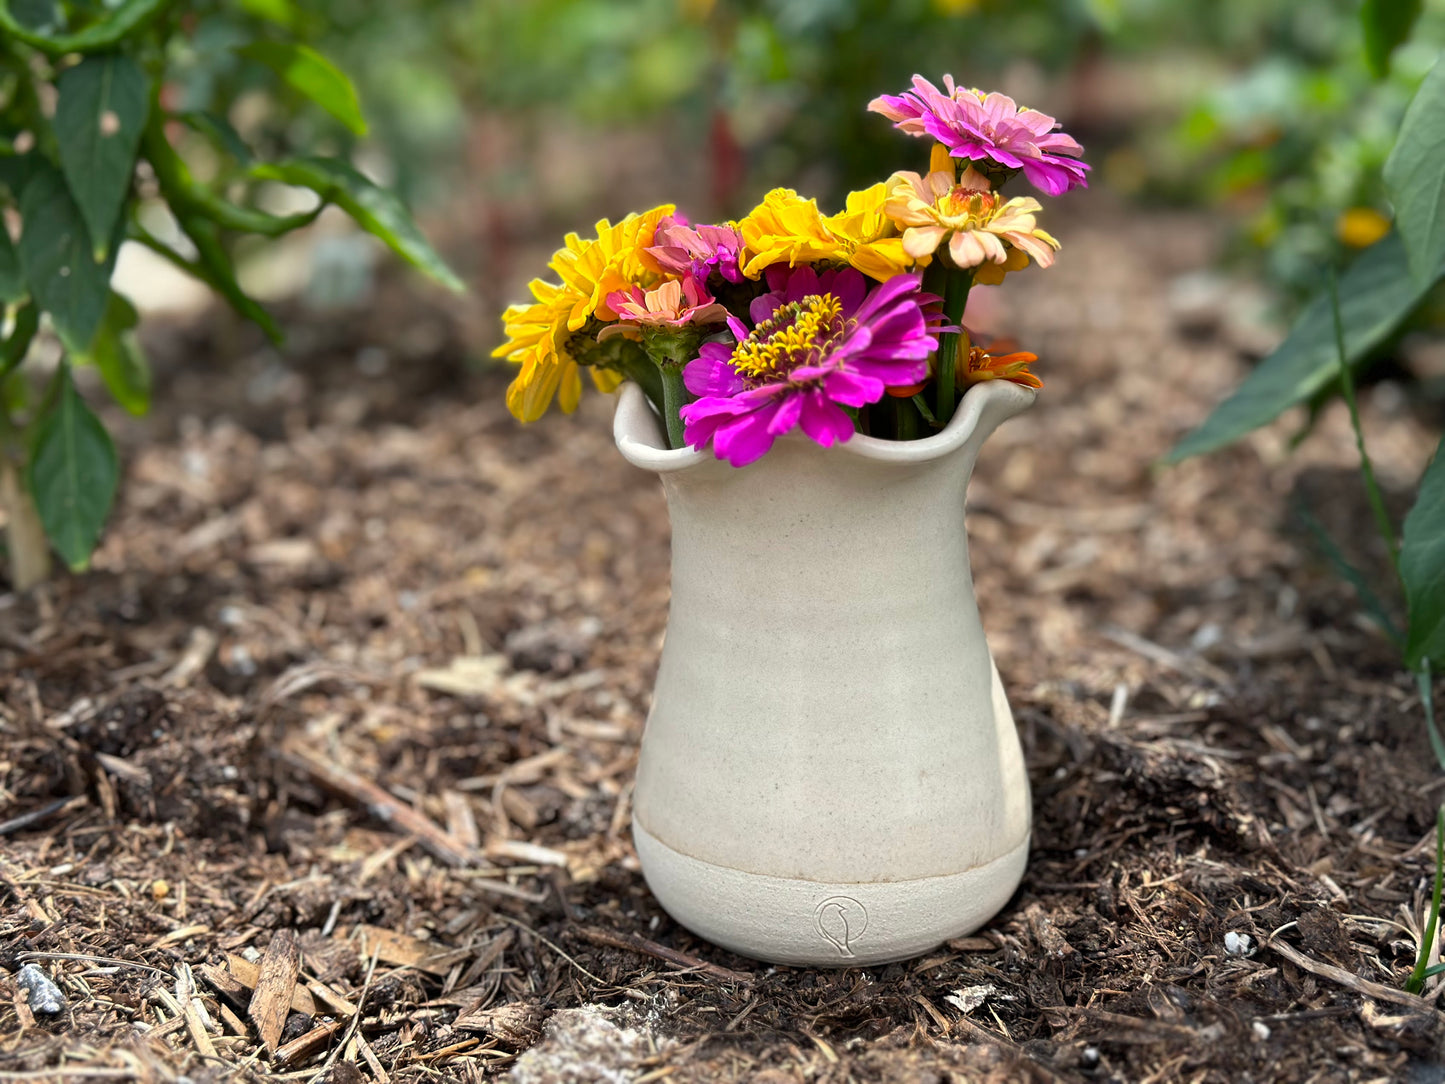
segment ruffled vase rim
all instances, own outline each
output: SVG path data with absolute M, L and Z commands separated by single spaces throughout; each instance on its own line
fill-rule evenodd
M 907 441 L 888 440 L 859 434 L 829 449 L 817 448 L 820 453 L 854 456 L 875 461 L 903 465 L 923 463 L 946 457 L 971 441 L 983 426 L 986 434 L 1000 421 L 1032 405 L 1037 391 L 1009 381 L 993 380 L 976 384 L 964 395 L 952 419 L 940 432 L 925 438 Z M 625 460 L 637 467 L 659 473 L 677 472 L 705 462 L 718 462 L 710 450 L 667 449 L 660 422 L 639 386 L 629 381 L 621 386 L 614 422 L 614 439 Z M 793 433 L 780 437 L 781 441 L 809 441 L 803 434 Z

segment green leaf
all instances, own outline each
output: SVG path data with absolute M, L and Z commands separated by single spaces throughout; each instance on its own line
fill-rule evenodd
M 1438 450 L 1424 473 L 1416 500 L 1404 523 L 1399 569 L 1406 595 L 1409 616 L 1406 640 L 1406 667 L 1414 669 L 1427 659 L 1438 667 L 1445 659 L 1445 456 Z
M 116 494 L 119 472 L 116 451 L 106 430 L 77 393 L 67 367 L 59 373 L 60 392 L 51 411 L 40 421 L 26 477 L 49 540 L 73 571 L 86 569 Z
M 193 130 L 209 139 L 215 146 L 229 154 L 243 167 L 249 167 L 252 162 L 252 154 L 249 147 L 228 120 L 222 115 L 206 111 L 189 111 L 175 115 L 175 119 L 179 120 Z
M 125 0 L 100 19 L 77 33 L 57 36 L 52 34 L 53 26 L 42 29 L 27 21 L 33 12 L 45 6 L 41 0 L 0 0 L 0 28 L 24 43 L 53 57 L 61 57 L 71 53 L 89 53 L 106 51 L 132 35 L 172 4 L 175 0 Z
M 87 355 L 77 355 L 76 362 L 94 364 L 115 401 L 132 415 L 143 416 L 148 412 L 151 404 L 152 379 L 148 361 L 132 330 L 138 322 L 138 315 L 129 300 L 112 291 L 101 327 Z
M 404 206 L 396 196 L 375 184 L 348 164 L 336 159 L 310 157 L 257 166 L 250 173 L 256 179 L 271 180 L 311 189 L 325 201 L 339 206 L 368 231 L 383 241 L 406 261 L 449 289 L 462 293 L 466 288 L 425 239 Z
M 1286 338 L 1196 430 L 1186 436 L 1164 459 L 1171 464 L 1221 447 L 1271 421 L 1288 408 L 1305 401 L 1339 374 L 1329 296 L 1320 294 L 1311 301 Z M 1339 288 L 1347 354 L 1353 366 L 1388 337 L 1421 300 L 1431 284 L 1418 281 L 1410 273 L 1403 244 L 1394 231 L 1362 253 L 1340 278 Z
M 17 21 L 26 29 L 37 34 L 53 34 L 64 26 L 64 16 L 56 0 L 11 0 L 10 6 Z
M 105 263 L 95 262 L 82 216 L 59 173 L 49 168 L 38 170 L 27 185 L 21 199 L 22 234 L 18 245 L 21 262 L 32 296 L 44 311 L 48 312 L 65 347 L 77 354 L 87 351 L 104 314 L 117 245 L 112 243 Z
M 4 224 L 0 221 L 0 308 L 5 304 L 18 302 L 28 295 L 17 251 Z
M 1362 571 L 1350 562 L 1322 524 L 1303 503 L 1298 502 L 1294 512 L 1335 572 L 1353 588 L 1367 615 L 1375 622 L 1397 648 L 1403 648 L 1404 640 L 1390 611 Z
M 0 153 L 0 186 L 8 190 L 13 197 L 17 200 L 33 175 L 46 164 L 39 152 L 31 151 L 24 154 L 12 154 Z
M 1445 59 L 1437 61 L 1425 78 L 1407 109 L 1396 143 L 1384 167 L 1384 179 L 1396 213 L 1396 228 L 1403 239 L 1411 272 L 1421 282 L 1431 281 L 1445 256 Z
M 302 18 L 301 14 L 289 0 L 239 0 L 239 6 L 250 15 L 270 22 L 287 30 L 296 30 L 300 25 Z
M 130 189 L 138 147 L 148 111 L 148 78 L 131 59 L 116 52 L 89 56 L 60 76 L 54 124 L 64 176 L 86 223 L 97 258 L 104 258 L 118 215 Z
M 39 326 L 39 312 L 33 301 L 26 301 L 15 310 L 13 324 L 9 337 L 0 342 L 0 382 L 16 371 L 23 362 Z
M 1367 62 L 1375 78 L 1384 78 L 1389 72 L 1391 54 L 1401 44 L 1407 40 L 1422 10 L 1422 0 L 1364 0 L 1360 13 Z
M 349 78 L 321 54 L 307 46 L 289 42 L 255 41 L 236 50 L 241 56 L 272 69 L 291 87 L 330 113 L 357 135 L 366 135 L 367 128 L 355 90 Z

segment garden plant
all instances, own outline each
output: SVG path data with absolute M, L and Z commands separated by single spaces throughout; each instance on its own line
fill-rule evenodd
M 236 4 L 133 0 L 114 5 L 13 1 L 0 4 L 0 297 L 4 310 L 0 357 L 0 506 L 5 509 L 10 580 L 23 589 L 47 577 L 52 547 L 73 570 L 86 568 L 113 501 L 120 474 L 115 449 L 103 425 L 76 389 L 74 369 L 93 366 L 116 402 L 130 413 L 145 413 L 151 398 L 151 375 L 135 334 L 137 311 L 110 283 L 119 247 L 128 240 L 140 243 L 211 288 L 276 343 L 282 334 L 273 317 L 238 284 L 234 253 L 241 238 L 274 239 L 313 223 L 324 208 L 335 205 L 418 269 L 455 290 L 460 283 L 426 241 L 400 201 L 351 164 L 346 150 L 368 130 L 349 77 L 297 35 L 308 25 L 302 8 L 284 0 L 245 0 Z M 226 114 L 229 103 L 248 88 L 265 93 L 268 105 L 254 131 L 237 131 Z M 274 214 L 263 208 L 268 185 L 309 189 L 316 205 L 302 213 Z M 333 154 L 295 153 L 302 146 L 332 145 Z
M 1300 316 L 1286 339 L 1205 421 L 1170 453 L 1170 461 L 1218 449 L 1302 403 L 1310 407 L 1312 421 L 1324 404 L 1338 395 L 1345 401 L 1356 438 L 1363 484 L 1391 577 L 1402 588 L 1407 614 L 1402 628 L 1385 599 L 1394 592 L 1374 589 L 1371 572 L 1353 565 L 1311 517 L 1311 525 L 1331 561 L 1357 591 L 1370 616 L 1400 652 L 1403 665 L 1415 675 L 1432 749 L 1445 771 L 1445 746 L 1435 718 L 1433 676 L 1445 663 L 1445 459 L 1438 448 L 1421 478 L 1413 506 L 1398 529 L 1391 519 L 1367 449 L 1356 398 L 1356 373 L 1381 357 L 1410 318 L 1436 295 L 1445 279 L 1445 58 L 1442 54 L 1415 92 L 1383 170 L 1383 183 L 1396 213 L 1390 231 L 1360 254 L 1337 280 L 1332 270 L 1327 285 Z M 1421 5 L 1366 3 L 1361 11 L 1371 65 L 1381 79 L 1388 74 L 1391 52 L 1407 39 Z M 1445 970 L 1445 965 L 1426 966 L 1438 923 L 1445 851 L 1438 850 L 1434 892 L 1409 987 L 1418 993 L 1425 979 Z M 1441 809 L 1438 846 L 1445 849 L 1445 809 Z

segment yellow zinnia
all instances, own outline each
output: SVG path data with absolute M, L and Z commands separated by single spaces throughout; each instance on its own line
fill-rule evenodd
M 674 205 L 665 204 L 641 214 L 630 214 L 614 225 L 607 218 L 596 222 L 597 238 L 584 240 L 575 233 L 566 234 L 563 249 L 557 251 L 548 266 L 557 273 L 575 297 L 568 323 L 569 330 L 578 330 L 594 312 L 602 321 L 616 318 L 605 303 L 608 293 L 635 285 L 650 285 L 658 270 L 655 261 L 644 250 L 651 245 L 658 222 L 675 211 Z
M 824 217 L 813 199 L 805 199 L 790 189 L 775 189 L 737 226 L 744 242 L 743 273 L 755 279 L 769 266 L 786 262 L 789 266 L 824 261 L 848 264 L 882 282 L 912 266 L 913 260 L 905 255 L 893 224 L 881 210 L 888 194 L 882 184 L 850 195 L 844 212 Z
M 889 193 L 887 184 L 880 182 L 867 189 L 850 193 L 847 198 L 844 212 L 825 218 L 824 223 L 833 234 L 845 240 L 848 247 L 848 262 L 863 273 L 881 282 L 910 269 L 915 263 L 915 259 L 906 253 L 896 227 L 885 211 Z M 926 259 L 917 263 L 921 267 L 930 261 Z
M 578 405 L 581 389 L 580 367 L 566 347 L 570 334 L 567 321 L 576 302 L 576 296 L 565 286 L 534 279 L 530 284 L 535 303 L 510 305 L 502 316 L 508 341 L 493 351 L 493 357 L 504 357 L 522 367 L 506 392 L 507 409 L 521 422 L 535 421 L 543 415 L 555 397 L 564 413 L 571 413 Z M 622 381 L 621 374 L 608 370 L 588 367 L 594 383 L 600 391 L 611 392 Z
M 561 285 L 536 279 L 529 285 L 536 302 L 509 306 L 502 317 L 508 341 L 493 351 L 493 357 L 505 357 L 522 367 L 507 391 L 506 402 L 512 414 L 525 423 L 541 418 L 555 397 L 564 413 L 575 411 L 581 392 L 580 367 L 567 348 L 568 339 L 594 316 L 606 322 L 617 318 L 605 302 L 610 292 L 653 283 L 659 275 L 655 262 L 644 250 L 651 245 L 658 221 L 674 212 L 674 205 L 662 205 L 642 214 L 630 214 L 614 225 L 604 218 L 596 224 L 597 238 L 584 239 L 570 232 L 548 265 L 563 279 Z M 624 377 L 610 370 L 588 367 L 594 383 L 603 393 L 613 391 Z

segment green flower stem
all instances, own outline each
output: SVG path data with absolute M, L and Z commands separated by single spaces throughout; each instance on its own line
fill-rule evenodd
M 663 414 L 670 448 L 677 449 L 686 447 L 684 435 L 684 425 L 680 416 L 680 409 L 687 401 L 687 393 L 683 380 L 682 366 L 666 364 L 659 367 L 661 373 L 663 397 Z
M 935 413 L 939 426 L 945 426 L 953 416 L 956 400 L 958 355 L 961 342 L 963 351 L 970 348 L 964 332 L 947 332 L 940 336 L 937 398 Z M 949 268 L 944 285 L 944 315 L 946 324 L 960 327 L 973 281 L 973 271 Z
M 919 426 L 920 416 L 910 400 L 904 398 L 890 397 L 894 407 L 894 417 L 896 429 L 896 440 L 913 440 L 919 437 Z

